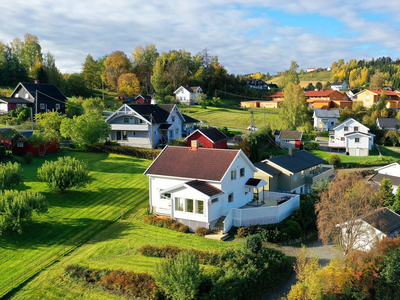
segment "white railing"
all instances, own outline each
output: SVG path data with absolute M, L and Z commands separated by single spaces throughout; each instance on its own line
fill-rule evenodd
M 149 131 L 149 126 L 146 124 L 111 124 L 111 130 L 115 130 L 130 131 Z
M 331 140 L 330 138 L 328 145 L 330 147 L 346 147 L 346 143 L 345 141 L 335 140 Z
M 268 199 L 265 201 L 278 201 L 277 205 L 268 206 L 250 207 L 231 209 L 224 221 L 224 232 L 228 232 L 232 226 L 240 227 L 241 226 L 260 225 L 278 223 L 282 221 L 292 214 L 292 212 L 300 206 L 300 195 L 279 193 L 264 191 L 264 199 Z M 278 203 L 286 198 L 284 197 L 290 197 L 289 199 L 280 204 Z M 232 214 L 232 220 L 230 219 Z

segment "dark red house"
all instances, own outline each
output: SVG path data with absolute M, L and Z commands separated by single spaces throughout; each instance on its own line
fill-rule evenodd
M 229 138 L 222 132 L 216 128 L 207 128 L 203 129 L 199 129 L 195 131 L 186 138 L 187 142 L 187 146 L 191 146 L 191 141 L 196 140 L 200 141 L 199 142 L 199 146 L 205 148 L 210 148 L 227 149 L 227 141 Z
M 148 95 L 141 95 L 141 94 L 137 96 L 136 95 L 135 99 L 134 99 L 136 103 L 141 104 L 151 104 L 151 101 L 152 97 Z

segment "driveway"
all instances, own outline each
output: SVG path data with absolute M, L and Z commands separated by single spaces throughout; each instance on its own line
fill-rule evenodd
M 332 245 L 323 245 L 321 241 L 313 240 L 305 243 L 310 256 L 314 256 L 318 257 L 320 265 L 325 266 L 329 263 L 332 258 L 341 256 L 343 255 L 341 251 L 337 249 Z M 296 284 L 297 280 L 295 272 L 293 271 L 286 282 L 281 286 L 276 291 L 271 293 L 261 300 L 272 300 L 279 299 L 286 296 L 290 289 L 292 285 Z M 300 246 L 275 246 L 274 249 L 281 251 L 286 254 L 290 258 L 295 259 L 302 247 Z

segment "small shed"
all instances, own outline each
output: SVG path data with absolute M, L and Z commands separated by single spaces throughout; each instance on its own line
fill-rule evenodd
M 208 148 L 227 149 L 227 142 L 229 138 L 222 132 L 216 128 L 205 128 L 203 129 L 198 129 L 191 134 L 185 139 L 187 142 L 187 146 L 191 146 L 191 142 L 196 140 L 199 141 L 199 147 Z

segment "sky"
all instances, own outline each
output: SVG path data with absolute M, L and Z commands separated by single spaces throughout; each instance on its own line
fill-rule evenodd
M 131 60 L 135 47 L 140 45 L 155 44 L 159 53 L 174 50 L 184 49 L 194 55 L 206 48 L 211 55 L 218 56 L 220 63 L 232 74 L 246 74 L 258 72 L 274 74 L 289 68 L 291 60 L 296 60 L 301 69 L 312 68 L 326 68 L 339 59 L 368 59 L 389 56 L 393 59 L 400 57 L 400 22 L 398 16 L 400 12 L 398 1 L 356 0 L 323 0 L 264 0 L 260 1 L 246 0 L 74 0 L 0 0 L 0 8 L 2 19 L 0 26 L 0 42 L 8 44 L 15 38 L 23 39 L 25 33 L 37 36 L 43 53 L 51 52 L 55 58 L 57 66 L 62 73 L 81 72 L 82 64 L 89 53 L 96 59 L 118 50 L 124 52 Z

